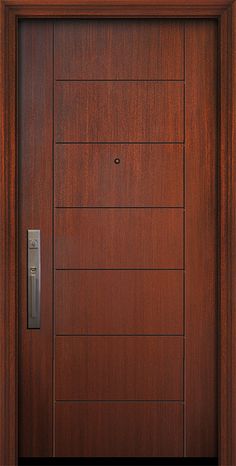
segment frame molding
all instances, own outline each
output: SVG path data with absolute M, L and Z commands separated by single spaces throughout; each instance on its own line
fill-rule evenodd
M 17 317 L 18 313 L 17 302 L 17 283 L 18 279 L 17 260 L 18 253 L 17 236 L 18 213 L 17 208 L 17 139 L 16 116 L 17 92 L 17 27 L 19 18 L 94 17 L 126 18 L 149 17 L 217 18 L 219 30 L 219 167 L 220 172 L 219 187 L 219 235 L 220 239 L 219 252 L 219 384 L 219 466 L 236 466 L 236 287 L 232 287 L 236 280 L 236 0 L 105 0 L 7 0 L 0 0 L 0 131 L 0 216 L 1 220 L 0 233 L 0 394 L 0 466 L 13 466 L 18 464 L 17 380 L 18 376 L 17 357 L 18 338 Z

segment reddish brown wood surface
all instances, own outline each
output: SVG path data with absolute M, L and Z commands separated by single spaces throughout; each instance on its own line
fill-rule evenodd
M 50 456 L 52 452 L 52 368 L 53 361 L 52 344 L 52 308 L 53 304 L 52 295 L 52 213 L 52 183 L 53 179 L 52 160 L 52 115 L 53 69 L 52 64 L 53 27 L 51 22 L 32 22 L 26 21 L 21 23 L 19 38 L 20 56 L 19 79 L 19 199 L 20 206 L 19 217 L 19 316 L 20 320 L 19 351 L 20 378 L 19 383 L 19 455 L 24 456 Z M 41 229 L 41 273 L 42 277 L 41 298 L 41 330 L 27 330 L 27 229 Z
M 0 360 L 1 375 L 0 394 L 0 464 L 15 465 L 18 440 L 18 300 L 18 296 L 17 235 L 17 204 L 16 187 L 18 182 L 17 178 L 16 157 L 16 123 L 15 100 L 17 83 L 16 78 L 15 60 L 16 54 L 16 34 L 14 18 L 7 16 L 5 5 L 0 0 L 0 46 L 1 50 L 0 59 L 0 179 L 0 215 L 1 219 L 0 238 L 0 339 L 1 343 Z
M 55 83 L 55 141 L 60 142 L 169 142 L 183 142 L 184 115 L 183 108 L 183 84 L 179 82 L 115 81 L 96 81 L 92 82 L 86 81 L 74 82 L 60 81 Z
M 153 447 L 153 431 L 145 434 L 148 439 L 142 447 L 138 446 L 140 420 L 147 415 L 151 425 L 154 414 L 150 414 L 149 405 L 151 400 L 172 401 L 186 399 L 184 415 L 185 436 L 179 443 L 179 432 L 170 435 L 173 423 L 178 430 L 179 416 L 175 411 L 173 419 L 165 412 L 162 444 L 156 443 L 155 451 L 166 451 L 168 456 L 172 455 L 173 448 L 183 454 L 183 439 L 187 456 L 212 456 L 216 454 L 216 375 L 216 137 L 216 58 L 216 27 L 214 22 L 188 23 L 186 42 L 186 94 L 184 99 L 182 82 L 117 82 L 87 81 L 55 82 L 55 133 L 57 142 L 85 142 L 89 144 L 55 144 L 55 204 L 68 207 L 84 206 L 95 207 L 93 201 L 100 198 L 100 207 L 110 201 L 115 208 L 55 208 L 55 269 L 127 269 L 131 270 L 56 270 L 55 293 L 56 319 L 67 336 L 56 337 L 56 398 L 65 401 L 56 403 L 56 412 L 65 405 L 66 431 L 74 429 L 78 439 L 86 421 L 93 419 L 80 448 L 71 435 L 65 448 L 60 446 L 65 426 L 56 424 L 56 452 L 70 456 L 82 451 L 91 452 L 96 457 L 98 439 L 104 442 L 99 451 L 106 453 L 107 436 L 111 435 L 108 448 L 112 455 L 120 456 L 123 446 L 127 456 L 136 456 Z M 112 399 L 119 405 L 126 399 L 128 414 L 133 406 L 132 400 L 140 400 L 141 411 L 132 409 L 133 420 L 137 420 L 138 431 L 132 431 L 129 445 L 121 440 L 121 432 L 112 426 Z M 185 314 L 186 345 L 183 356 L 181 336 L 131 336 L 132 327 L 143 335 L 153 326 L 153 304 L 158 297 L 161 303 L 160 311 L 155 313 L 155 326 L 163 325 L 163 332 L 173 335 L 172 324 L 182 333 L 182 318 Z M 183 269 L 186 262 L 185 309 L 184 314 L 178 285 L 168 292 L 169 304 L 165 307 L 169 284 L 167 278 L 172 273 L 182 278 L 182 271 L 143 271 L 131 269 Z M 167 146 L 156 146 L 150 141 L 176 142 L 183 141 L 185 131 L 187 145 L 185 171 L 185 233 L 183 215 L 182 203 L 183 166 L 181 145 Z M 157 285 L 149 279 L 146 292 L 134 276 L 138 274 L 161 274 L 163 282 Z M 126 149 L 126 165 L 114 164 L 114 159 L 103 154 L 118 147 Z M 159 200 L 161 208 L 122 208 L 131 197 L 145 207 L 152 198 L 152 206 Z M 102 329 L 103 322 L 107 333 L 112 328 L 115 335 L 120 331 L 123 336 L 86 336 L 92 330 Z M 95 286 L 91 278 L 84 282 L 70 278 L 95 275 L 100 278 L 102 273 L 107 273 L 107 281 L 98 280 Z M 124 412 L 117 407 L 119 422 L 121 429 L 125 421 Z M 88 418 L 84 419 L 81 400 L 94 400 L 86 404 Z M 68 290 L 57 279 L 66 273 Z M 116 300 L 112 313 L 108 313 L 107 302 Z M 126 316 L 118 322 L 119 304 Z M 98 436 L 96 415 L 103 420 Z M 130 275 L 129 288 L 124 280 L 122 273 Z M 183 364 L 185 360 L 185 392 L 183 393 Z M 186 124 L 183 128 L 184 100 L 186 104 Z M 171 313 L 177 311 L 174 322 L 168 323 Z M 119 282 L 114 284 L 113 274 L 119 274 Z M 26 201 L 33 203 L 32 199 L 26 189 Z M 84 331 L 84 336 L 72 336 L 77 331 Z M 74 400 L 75 412 L 70 409 L 70 400 Z M 37 96 L 44 103 L 41 87 Z M 116 179 L 115 170 L 121 169 L 120 178 Z M 80 305 L 82 310 L 84 322 L 80 323 Z M 94 315 L 102 307 L 103 314 L 98 317 Z M 208 249 L 206 255 L 201 254 L 205 245 Z M 90 144 L 94 141 L 104 142 L 108 144 Z M 108 413 L 105 400 L 110 400 Z M 211 78 L 208 83 L 207 77 L 208 67 Z M 103 404 L 95 404 L 96 400 L 104 400 Z M 117 141 L 130 144 L 109 144 Z M 50 209 L 51 192 L 47 199 Z M 145 328 L 144 314 L 149 323 Z M 136 141 L 149 143 L 132 145 Z M 129 292 L 133 293 L 131 300 L 127 299 Z M 128 427 L 131 420 L 126 413 Z M 113 172 L 108 169 L 111 160 Z M 34 159 L 30 159 L 35 171 Z M 153 180 L 148 174 L 152 170 Z M 93 407 L 100 406 L 96 412 Z
M 175 0 L 169 3 L 157 0 L 150 0 L 144 3 L 144 0 L 125 0 L 121 2 L 120 0 L 105 1 L 101 3 L 100 0 L 88 0 L 85 2 L 77 2 L 70 3 L 65 0 L 50 0 L 40 0 L 40 4 L 33 0 L 22 0 L 20 3 L 19 0 L 1 0 L 6 7 L 7 13 L 9 10 L 13 19 L 24 18 L 64 18 L 69 19 L 74 18 L 98 18 L 102 19 L 107 18 L 111 19 L 124 18 L 144 18 L 152 19 L 156 18 L 160 19 L 167 18 L 206 18 L 220 18 L 229 8 L 229 17 L 231 17 L 231 5 L 234 0 L 202 0 L 198 3 L 197 0 Z
M 128 80 L 143 79 L 153 80 L 168 79 L 180 80 L 184 78 L 184 26 L 182 22 L 165 20 L 159 21 L 157 29 L 155 20 L 135 20 L 131 21 L 122 19 L 117 21 L 107 20 L 102 21 L 96 20 L 80 21 L 76 20 L 55 22 L 55 78 L 80 80 L 87 79 L 124 79 Z
M 221 429 L 219 433 L 220 466 L 232 466 L 232 450 L 235 455 L 235 444 L 232 440 L 231 400 L 236 389 L 232 388 L 231 367 L 232 343 L 231 339 L 232 283 L 230 276 L 232 263 L 231 244 L 234 249 L 235 238 L 231 239 L 232 230 L 231 209 L 234 210 L 235 198 L 232 198 L 234 187 L 230 182 L 235 153 L 232 143 L 235 123 L 235 100 L 231 95 L 233 73 L 233 88 L 235 88 L 235 61 L 231 59 L 235 52 L 235 40 L 232 47 L 232 31 L 236 26 L 235 7 L 231 9 L 232 0 L 174 0 L 170 2 L 156 1 L 131 0 L 102 2 L 93 0 L 73 5 L 66 0 L 42 0 L 37 3 L 33 0 L 9 0 L 1 1 L 0 16 L 1 26 L 0 30 L 2 50 L 0 65 L 1 145 L 2 152 L 1 163 L 1 217 L 6 227 L 1 229 L 1 326 L 1 357 L 2 379 L 0 398 L 1 405 L 0 430 L 0 464 L 17 464 L 17 438 L 14 427 L 17 415 L 16 399 L 13 387 L 17 380 L 16 362 L 17 356 L 16 336 L 14 323 L 16 319 L 17 307 L 14 303 L 16 292 L 16 256 L 14 225 L 17 220 L 17 206 L 16 202 L 17 182 L 15 175 L 17 163 L 16 150 L 15 112 L 16 95 L 14 79 L 17 59 L 15 52 L 17 21 L 20 16 L 27 16 L 31 18 L 79 15 L 86 17 L 92 16 L 103 17 L 110 16 L 149 17 L 169 15 L 173 16 L 203 17 L 219 15 L 220 29 L 219 52 L 222 67 L 219 71 L 221 78 L 221 105 L 219 112 L 221 143 L 220 147 L 221 169 L 221 191 L 220 195 L 221 213 L 221 242 L 219 246 L 219 255 L 221 259 L 221 277 L 219 283 L 221 299 L 221 345 L 220 349 L 221 371 Z M 9 217 L 11 221 L 12 229 L 9 233 Z
M 98 206 L 105 207 L 138 206 L 168 207 L 183 206 L 183 149 L 182 145 L 132 144 L 64 144 L 55 146 L 55 205 L 61 207 L 70 207 L 83 206 L 94 207 Z
M 231 460 L 232 464 L 236 463 L 236 444 L 235 440 L 236 432 L 236 391 L 234 387 L 236 386 L 236 320 L 234 311 L 236 303 L 236 292 L 234 284 L 236 283 L 236 262 L 235 264 L 236 257 L 235 252 L 236 230 L 236 215 L 235 211 L 236 193 L 236 174 L 235 170 L 236 166 L 235 160 L 236 134 L 236 113 L 234 105 L 231 113 L 232 119 L 233 137 L 230 145 L 231 151 L 232 177 L 232 192 L 230 193 L 232 196 L 232 204 L 230 212 L 232 215 L 232 236 L 231 240 L 232 264 L 232 280 L 233 286 L 232 307 L 233 309 L 231 326 L 232 324 L 232 360 L 231 358 L 232 382 L 233 390 L 231 403 L 232 413 L 232 439 L 230 435 L 230 429 L 228 428 L 229 433 L 228 438 L 230 442 L 230 449 L 232 446 Z M 236 77 L 235 62 L 234 58 L 236 53 L 236 36 L 235 31 L 236 9 L 235 1 L 232 6 L 231 31 L 233 31 L 232 38 L 232 89 L 229 81 L 229 90 L 232 90 L 231 98 L 235 103 L 236 93 Z M 228 383 L 228 389 L 230 386 L 230 380 Z M 225 334 L 224 336 L 224 342 L 225 340 Z
M 55 355 L 56 373 L 56 400 L 183 400 L 183 337 L 139 336 L 80 336 L 62 336 L 56 338 L 56 351 Z
M 179 271 L 135 270 L 137 271 L 121 270 L 108 271 L 104 270 L 77 271 L 73 270 L 68 271 L 64 270 L 55 272 L 55 308 L 56 334 L 182 334 L 183 330 L 183 273 Z
M 101 457 L 111 457 L 116 456 L 133 457 L 183 456 L 183 405 L 178 402 L 162 403 L 123 402 L 116 403 L 112 402 L 102 403 L 96 402 L 90 403 L 56 402 L 56 456 Z
M 216 202 L 217 130 L 217 24 L 213 21 L 191 22 L 186 23 L 186 234 L 186 287 L 186 370 L 185 374 L 186 396 L 185 426 L 186 430 L 186 455 L 191 456 L 216 456 L 217 452 L 217 304 L 216 298 L 217 294 L 217 270 L 216 266 L 217 252 L 216 230 L 217 220 Z
M 220 443 L 219 455 L 221 464 L 231 465 L 236 463 L 235 420 L 236 393 L 235 362 L 235 306 L 236 302 L 235 285 L 235 255 L 236 225 L 235 208 L 236 194 L 235 169 L 236 165 L 235 152 L 235 126 L 236 122 L 235 111 L 236 69 L 235 65 L 236 37 L 235 33 L 236 23 L 236 3 L 232 2 L 232 8 L 226 9 L 220 20 L 220 66 L 221 72 L 220 81 L 221 109 L 219 121 L 220 125 L 220 186 L 221 190 L 220 205 L 220 265 L 219 288 L 220 306 L 219 319 L 220 323 L 219 327 L 220 347 L 219 356 L 220 374 L 219 397 L 219 423 L 218 436 Z
M 182 268 L 183 264 L 183 214 L 182 209 L 109 209 L 56 209 L 55 218 L 55 267 L 60 269 L 67 268 L 176 268 Z
M 39 4 L 39 7 L 36 11 L 35 16 L 40 13 L 45 5 L 48 7 L 48 12 L 50 17 L 50 12 L 53 13 L 53 7 L 56 5 L 63 7 L 68 6 L 69 9 L 77 6 L 78 16 L 79 17 L 80 6 L 82 13 L 87 8 L 93 8 L 99 16 L 100 9 L 112 7 L 115 11 L 115 6 L 119 8 L 121 12 L 123 11 L 125 18 L 125 7 L 133 7 L 135 13 L 145 17 L 146 6 L 147 8 L 147 12 L 149 7 L 156 8 L 156 10 L 165 8 L 173 12 L 175 17 L 177 13 L 177 7 L 184 17 L 186 9 L 188 9 L 191 16 L 195 16 L 194 9 L 198 6 L 203 16 L 211 14 L 211 8 L 218 12 L 223 11 L 232 5 L 232 0 L 199 0 L 198 3 L 194 0 L 173 0 L 167 3 L 162 0 L 148 0 L 145 4 L 143 0 L 119 0 L 100 0 L 87 0 L 77 4 L 75 3 L 70 3 L 65 0 L 49 0 L 42 0 L 36 4 L 34 0 L 21 0 L 20 4 L 18 0 L 6 0 L 1 3 L 6 6 L 26 7 L 24 8 L 26 9 Z M 136 8 L 140 8 L 137 12 Z

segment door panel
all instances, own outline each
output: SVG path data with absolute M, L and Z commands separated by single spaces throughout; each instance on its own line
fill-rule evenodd
M 87 337 L 69 336 L 56 337 L 56 400 L 183 400 L 183 337 L 123 336 L 91 336 Z
M 179 82 L 148 82 L 96 81 L 92 82 L 86 81 L 75 82 L 71 81 L 55 81 L 55 136 L 56 142 L 157 142 L 183 142 L 184 132 L 184 114 L 183 107 L 184 85 Z
M 188 65 L 186 78 L 188 82 L 194 81 L 194 86 L 186 87 L 186 225 L 185 248 L 186 260 L 185 265 L 186 283 L 186 336 L 186 381 L 186 423 L 187 455 L 192 456 L 205 452 L 212 457 L 217 450 L 217 335 L 217 235 L 217 187 L 216 183 L 217 173 L 217 160 L 213 156 L 217 151 L 217 132 L 205 128 L 217 128 L 217 83 L 214 78 L 217 73 L 217 31 L 214 23 L 209 24 L 206 20 L 199 24 L 197 20 L 186 25 L 186 56 Z M 206 392 L 203 380 L 207 381 L 208 389 Z M 209 427 L 202 430 L 201 423 Z M 196 113 L 199 120 L 195 126 Z M 195 430 L 188 427 L 195 425 Z
M 144 21 L 140 20 L 125 20 L 121 21 L 99 20 L 86 21 L 81 20 L 55 22 L 55 79 L 69 79 L 79 80 L 88 79 L 115 80 L 119 79 L 132 80 L 138 79 L 149 80 L 173 79 L 178 80 L 184 79 L 184 22 L 163 20 L 159 21 L 157 29 L 155 20 Z
M 183 268 L 183 213 L 181 209 L 57 209 L 55 215 L 55 267 L 59 269 L 83 268 Z
M 127 270 L 57 270 L 55 274 L 55 316 L 56 334 L 60 335 L 67 334 L 157 334 L 183 334 L 183 272 L 171 270 L 137 270 L 133 271 Z
M 129 144 L 91 144 L 67 145 L 56 145 L 55 156 L 55 206 L 60 207 L 131 207 L 179 207 L 183 206 L 183 145 Z
M 19 96 L 18 103 L 19 135 L 19 280 L 19 415 L 20 422 L 19 429 L 19 455 L 24 456 L 50 456 L 52 451 L 52 402 L 53 398 L 52 376 L 53 366 L 52 315 L 53 297 L 52 293 L 53 279 L 53 240 L 52 236 L 53 198 L 52 186 L 53 180 L 53 169 L 51 156 L 52 144 L 53 113 L 52 108 L 53 78 L 53 49 L 52 45 L 53 35 L 52 23 L 37 21 L 35 22 L 22 22 L 19 33 L 19 47 L 21 51 L 21 59 L 19 63 Z M 41 331 L 30 331 L 27 327 L 27 229 L 41 229 L 41 274 L 43 278 L 41 293 Z
M 20 456 L 73 456 L 150 457 L 165 456 L 213 457 L 217 455 L 217 215 L 217 163 L 217 22 L 213 20 L 183 20 L 161 19 L 121 20 L 21 20 L 19 28 L 19 273 L 19 367 L 20 375 L 19 390 Z M 41 230 L 41 328 L 36 330 L 27 329 L 27 228 Z
M 133 457 L 183 456 L 183 405 L 179 402 L 164 403 L 150 402 L 146 403 L 138 402 L 121 402 L 117 403 L 111 402 L 94 402 L 90 403 L 64 402 L 57 402 L 55 411 L 56 415 L 55 421 L 56 431 L 56 448 L 55 452 L 57 456 L 100 457 Z

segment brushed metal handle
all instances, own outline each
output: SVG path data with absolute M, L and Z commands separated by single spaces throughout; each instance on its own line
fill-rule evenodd
M 36 318 L 37 314 L 37 276 L 36 278 L 37 268 L 35 267 L 31 267 L 30 270 L 30 306 L 31 316 L 34 320 Z
M 40 329 L 40 282 L 41 278 L 40 273 L 40 230 L 28 230 L 28 316 L 27 323 L 29 329 Z

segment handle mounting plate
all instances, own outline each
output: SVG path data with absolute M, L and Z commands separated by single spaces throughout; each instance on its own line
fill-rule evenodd
M 28 230 L 27 235 L 28 251 L 28 264 L 27 268 L 28 280 L 28 308 L 27 325 L 29 329 L 40 329 L 40 302 L 41 280 L 41 274 L 40 267 L 41 263 L 40 252 L 40 230 Z

